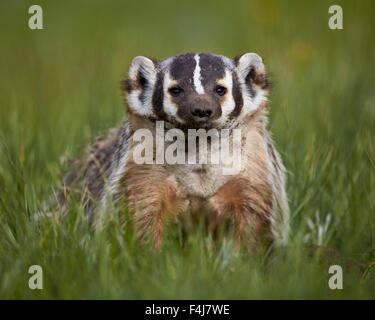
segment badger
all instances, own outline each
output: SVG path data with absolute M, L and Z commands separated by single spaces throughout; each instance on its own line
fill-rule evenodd
M 247 246 L 256 247 L 267 241 L 280 245 L 286 245 L 289 231 L 289 211 L 285 185 L 285 168 L 267 129 L 268 97 L 270 85 L 262 58 L 254 53 L 246 53 L 232 59 L 225 56 L 205 52 L 180 54 L 161 61 L 137 55 L 132 61 L 126 78 L 121 84 L 127 110 L 125 118 L 120 126 L 110 130 L 108 136 L 97 138 L 87 149 L 85 155 L 73 162 L 63 181 L 63 190 L 57 198 L 60 207 L 66 208 L 71 190 L 78 190 L 84 206 L 90 217 L 99 217 L 109 210 L 128 208 L 137 236 L 141 242 L 152 242 L 156 249 L 161 249 L 163 232 L 171 222 L 205 211 L 215 226 L 224 221 L 229 221 L 233 228 L 236 247 Z M 223 174 L 223 163 L 188 163 L 180 164 L 158 163 L 138 163 L 134 158 L 134 153 L 143 141 L 134 138 L 139 129 L 148 129 L 152 134 L 152 140 L 157 140 L 156 128 L 161 125 L 166 129 L 179 129 L 186 134 L 192 129 L 225 130 L 231 137 L 236 130 L 241 130 L 240 148 L 241 164 L 240 169 L 232 174 Z M 151 143 L 153 161 L 157 155 L 156 144 Z

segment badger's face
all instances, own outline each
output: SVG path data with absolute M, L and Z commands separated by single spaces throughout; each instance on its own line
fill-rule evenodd
M 267 98 L 268 90 L 268 83 L 264 66 L 261 57 L 254 53 L 247 53 L 234 59 L 208 53 L 187 53 L 172 57 L 160 62 L 141 56 L 134 58 L 130 67 L 128 78 L 125 82 L 129 111 L 152 120 L 163 120 L 178 126 L 190 128 L 204 128 L 215 127 L 219 128 L 232 127 L 246 117 L 254 113 Z

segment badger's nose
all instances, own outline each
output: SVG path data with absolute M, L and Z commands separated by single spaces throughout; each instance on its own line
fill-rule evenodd
M 199 107 L 195 107 L 191 109 L 191 114 L 195 120 L 200 121 L 202 121 L 209 120 L 213 114 L 213 110 L 211 108 Z

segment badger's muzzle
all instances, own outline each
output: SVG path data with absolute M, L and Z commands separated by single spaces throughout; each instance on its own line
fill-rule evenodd
M 185 117 L 188 122 L 200 123 L 204 123 L 212 121 L 220 117 L 221 113 L 221 108 L 219 103 L 210 97 L 203 96 L 199 96 L 187 103 Z

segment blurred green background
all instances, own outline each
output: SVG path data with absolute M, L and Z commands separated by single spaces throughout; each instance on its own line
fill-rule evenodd
M 1 0 L 0 8 L 0 298 L 229 298 L 334 298 L 375 298 L 375 209 L 375 32 L 375 2 L 371 0 L 347 1 L 278 1 L 274 0 L 234 1 L 75 1 L 27 1 Z M 65 159 L 76 156 L 89 141 L 121 121 L 125 113 L 119 86 L 133 57 L 141 54 L 161 59 L 188 51 L 198 52 L 207 51 L 232 57 L 245 52 L 256 52 L 263 57 L 275 87 L 271 95 L 270 129 L 288 170 L 288 190 L 292 215 L 292 240 L 286 251 L 273 257 L 254 258 L 244 253 L 238 256 L 233 253 L 230 239 L 224 239 L 215 248 L 209 236 L 198 230 L 185 243 L 180 240 L 178 226 L 166 236 L 162 253 L 158 255 L 148 250 L 141 250 L 114 216 L 102 233 L 82 229 L 83 213 L 78 204 L 66 221 L 48 220 L 35 223 L 31 217 L 59 184 Z M 344 270 L 344 290 L 331 290 L 327 287 L 329 264 L 341 264 Z M 44 290 L 28 289 L 28 267 L 33 264 L 42 265 L 44 273 Z M 34 3 L 43 7 L 44 30 L 28 29 L 28 7 Z M 328 29 L 328 7 L 337 3 L 343 7 L 344 30 Z M 337 249 L 339 256 L 328 261 L 322 253 L 308 254 L 305 242 Z

